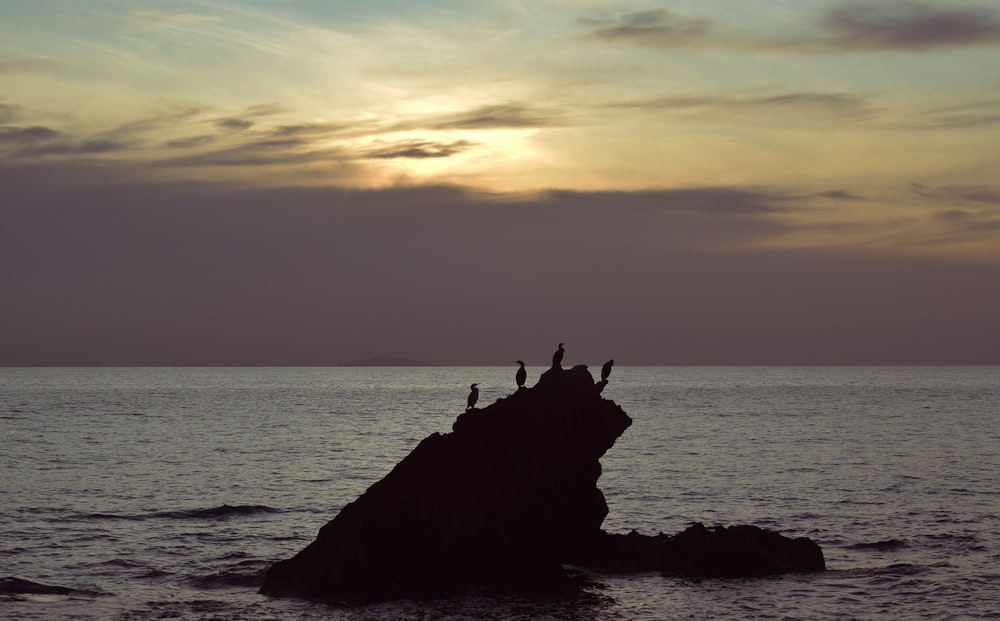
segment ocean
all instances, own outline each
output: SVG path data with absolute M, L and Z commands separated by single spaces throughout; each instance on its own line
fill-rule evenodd
M 604 472 L 599 482 L 611 509 L 603 527 L 610 532 L 677 533 L 691 523 L 752 524 L 816 540 L 824 550 L 828 572 L 757 579 L 680 579 L 651 574 L 601 575 L 584 596 L 569 600 L 471 596 L 353 606 L 264 597 L 255 593 L 269 564 L 293 555 L 314 539 L 318 530 L 432 432 L 447 432 L 464 407 L 469 384 L 480 383 L 480 408 L 513 391 L 515 367 L 283 368 L 0 368 L 0 575 L 71 590 L 61 593 L 16 594 L 0 590 L 0 618 L 21 620 L 84 619 L 274 620 L 278 619 L 519 620 L 1000 619 L 1000 367 L 616 367 L 602 396 L 618 402 L 634 422 L 602 460 Z M 543 369 L 529 367 L 529 387 Z

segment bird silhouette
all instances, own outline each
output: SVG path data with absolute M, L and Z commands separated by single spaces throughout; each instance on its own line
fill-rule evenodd
M 466 411 L 473 409 L 478 400 L 479 391 L 477 387 L 478 385 L 477 383 L 473 383 L 470 388 L 471 388 L 470 392 L 468 396 L 467 405 Z
M 561 364 L 564 354 L 564 343 L 559 343 L 557 351 L 553 354 L 552 363 L 553 368 L 561 368 Z
M 517 386 L 519 390 L 524 387 L 527 375 L 524 362 L 520 360 L 514 361 L 520 365 L 520 366 L 516 373 L 515 378 Z
M 601 374 L 601 381 L 607 381 L 610 375 L 612 367 L 614 363 L 613 358 L 604 363 L 602 367 Z

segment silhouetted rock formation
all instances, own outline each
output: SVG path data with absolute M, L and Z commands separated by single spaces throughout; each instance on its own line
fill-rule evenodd
M 803 537 L 792 539 L 775 532 L 748 525 L 704 527 L 700 522 L 675 535 L 646 536 L 633 531 L 626 535 L 604 533 L 590 548 L 580 550 L 573 562 L 595 569 L 612 572 L 629 571 L 657 571 L 671 575 L 706 577 L 752 577 L 794 572 L 820 571 L 825 569 L 825 560 L 821 548 L 810 539 Z
M 800 556 L 798 547 L 790 553 L 772 537 L 792 541 L 775 534 L 729 537 L 730 531 L 687 531 L 676 536 L 608 535 L 600 527 L 609 509 L 596 483 L 601 474 L 600 458 L 632 422 L 619 405 L 601 397 L 590 373 L 582 365 L 567 371 L 553 366 L 533 387 L 520 390 L 485 408 L 469 410 L 456 419 L 452 433 L 429 435 L 381 481 L 377 482 L 321 529 L 316 540 L 292 558 L 270 567 L 260 592 L 267 595 L 347 599 L 375 599 L 429 596 L 484 588 L 553 592 L 571 585 L 562 563 L 570 561 L 597 567 L 645 569 L 719 575 L 757 575 L 760 565 L 735 559 L 751 558 L 761 545 L 775 550 L 757 555 L 773 568 L 812 569 L 817 563 L 789 563 Z M 737 568 L 742 562 L 750 571 L 712 570 L 710 566 Z M 746 534 L 749 527 L 733 527 L 732 534 Z
M 619 406 L 598 396 L 589 371 L 548 370 L 532 388 L 521 390 L 482 409 L 471 410 L 457 417 L 451 434 L 431 434 L 388 474 L 322 528 L 317 539 L 293 558 L 276 563 L 267 573 L 261 592 L 267 595 L 350 598 L 376 598 L 435 594 L 484 587 L 538 589 L 555 589 L 566 583 L 562 561 L 574 550 L 599 538 L 608 507 L 596 483 L 602 471 L 599 459 L 632 422 Z
M 26 594 L 37 595 L 67 595 L 76 592 L 75 589 L 66 587 L 47 585 L 13 577 L 0 578 L 0 594 L 5 596 Z

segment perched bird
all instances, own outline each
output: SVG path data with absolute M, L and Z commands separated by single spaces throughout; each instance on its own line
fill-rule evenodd
M 614 359 L 612 359 L 604 363 L 602 367 L 601 374 L 601 381 L 607 381 L 610 375 L 612 367 L 614 363 Z
M 527 375 L 524 362 L 520 360 L 514 361 L 520 365 L 520 366 L 516 373 L 515 377 L 516 383 L 519 389 L 523 388 L 526 380 Z
M 552 363 L 553 368 L 561 368 L 561 364 L 564 354 L 564 343 L 559 343 L 557 351 L 553 354 Z
M 596 390 L 598 394 L 601 394 L 604 389 L 607 385 L 609 380 L 603 379 L 602 380 L 598 382 L 595 384 Z
M 473 409 L 478 400 L 478 396 L 479 392 L 477 387 L 478 385 L 477 383 L 473 383 L 470 388 L 471 388 L 470 392 L 468 396 L 467 405 L 466 411 Z

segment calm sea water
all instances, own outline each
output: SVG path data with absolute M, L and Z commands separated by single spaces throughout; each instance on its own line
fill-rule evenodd
M 256 590 L 269 563 L 300 551 L 338 510 L 383 476 L 427 434 L 449 431 L 473 381 L 481 384 L 480 407 L 512 391 L 514 368 L 497 368 L 117 369 L 0 369 L 0 575 L 76 589 L 69 595 L 0 596 L 0 619 L 435 619 L 644 619 L 999 619 L 1000 600 L 1000 367 L 896 368 L 764 368 L 616 367 L 605 396 L 619 402 L 635 421 L 605 458 L 600 484 L 610 507 L 606 530 L 675 533 L 691 522 L 754 524 L 816 539 L 827 553 L 828 573 L 750 580 L 684 580 L 649 574 L 601 577 L 605 586 L 574 602 L 467 597 L 421 602 L 402 601 L 354 608 L 258 596 Z

